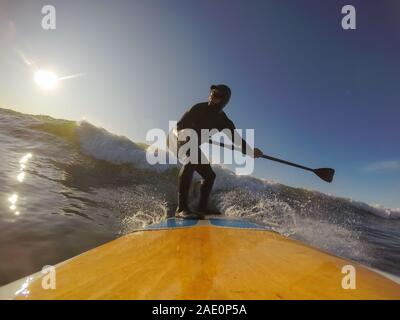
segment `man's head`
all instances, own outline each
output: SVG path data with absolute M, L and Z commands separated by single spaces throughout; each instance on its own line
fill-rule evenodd
M 220 85 L 213 85 L 210 87 L 209 104 L 211 106 L 217 108 L 218 108 L 220 112 L 226 105 L 229 101 L 231 96 L 231 91 L 229 87 L 223 84 L 218 84 Z

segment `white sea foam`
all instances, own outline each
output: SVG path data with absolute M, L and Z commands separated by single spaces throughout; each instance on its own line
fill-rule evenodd
M 372 205 L 350 199 L 349 201 L 356 207 L 370 212 L 374 214 L 383 218 L 394 219 L 400 219 L 400 208 L 387 208 L 379 204 L 374 204 Z

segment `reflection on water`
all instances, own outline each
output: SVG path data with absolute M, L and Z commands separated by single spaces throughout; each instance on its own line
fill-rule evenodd
M 21 172 L 17 175 L 17 179 L 19 182 L 23 182 L 25 178 L 25 172 Z
M 99 245 L 116 237 L 116 233 L 110 230 L 109 226 L 113 221 L 107 214 L 107 209 L 94 207 L 98 202 L 94 199 L 90 202 L 84 200 L 93 198 L 89 190 L 84 192 L 75 187 L 70 187 L 62 183 L 68 180 L 71 174 L 66 168 L 77 159 L 78 162 L 82 158 L 77 150 L 63 139 L 32 129 L 31 126 L 40 122 L 33 117 L 6 112 L 0 109 L 0 270 L 0 286 L 41 270 L 44 265 L 53 265 Z M 86 219 L 84 215 L 93 219 Z M 77 174 L 77 180 L 81 179 Z
M 23 166 L 31 157 L 32 159 L 32 154 L 30 153 L 27 154 L 21 158 L 19 162 L 20 164 L 22 169 L 26 168 Z
M 8 201 L 12 204 L 9 207 L 11 211 L 12 211 L 17 215 L 19 215 L 19 213 L 20 212 L 15 210 L 17 209 L 16 204 L 18 200 L 18 196 L 15 192 L 13 195 L 8 198 Z M 15 212 L 19 212 L 17 213 Z
M 30 153 L 28 153 L 22 157 L 19 161 L 20 167 L 20 171 L 18 175 L 17 174 L 17 179 L 19 182 L 23 182 L 25 178 L 25 173 L 24 171 L 26 167 L 26 163 L 32 158 L 32 154 Z
M 32 158 L 32 153 L 28 153 L 21 157 L 19 161 L 20 166 L 19 168 L 19 172 L 17 176 L 17 181 L 21 183 L 24 182 L 25 178 L 25 174 L 24 170 L 26 169 L 28 161 Z M 8 200 L 10 204 L 9 208 L 16 216 L 20 215 L 20 211 L 18 210 L 17 209 L 17 205 L 18 199 L 19 197 L 17 193 L 13 193 L 8 199 Z

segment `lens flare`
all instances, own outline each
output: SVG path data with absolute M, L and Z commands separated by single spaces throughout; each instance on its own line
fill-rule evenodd
M 37 70 L 34 75 L 34 79 L 37 85 L 42 89 L 47 91 L 50 90 L 57 88 L 59 81 L 59 77 L 54 73 L 50 71 L 44 70 Z

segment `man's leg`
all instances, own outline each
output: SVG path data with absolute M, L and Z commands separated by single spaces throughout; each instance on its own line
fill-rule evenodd
M 200 164 L 196 166 L 196 171 L 200 174 L 203 179 L 203 180 L 200 191 L 200 199 L 198 207 L 199 212 L 206 212 L 210 211 L 208 208 L 208 201 L 214 182 L 216 175 L 212 169 L 210 164 Z
M 184 165 L 183 165 L 180 171 L 178 178 L 178 206 L 176 212 L 187 211 L 189 211 L 188 205 L 188 201 L 189 191 L 192 180 L 193 174 L 195 169 L 195 165 L 189 163 Z

